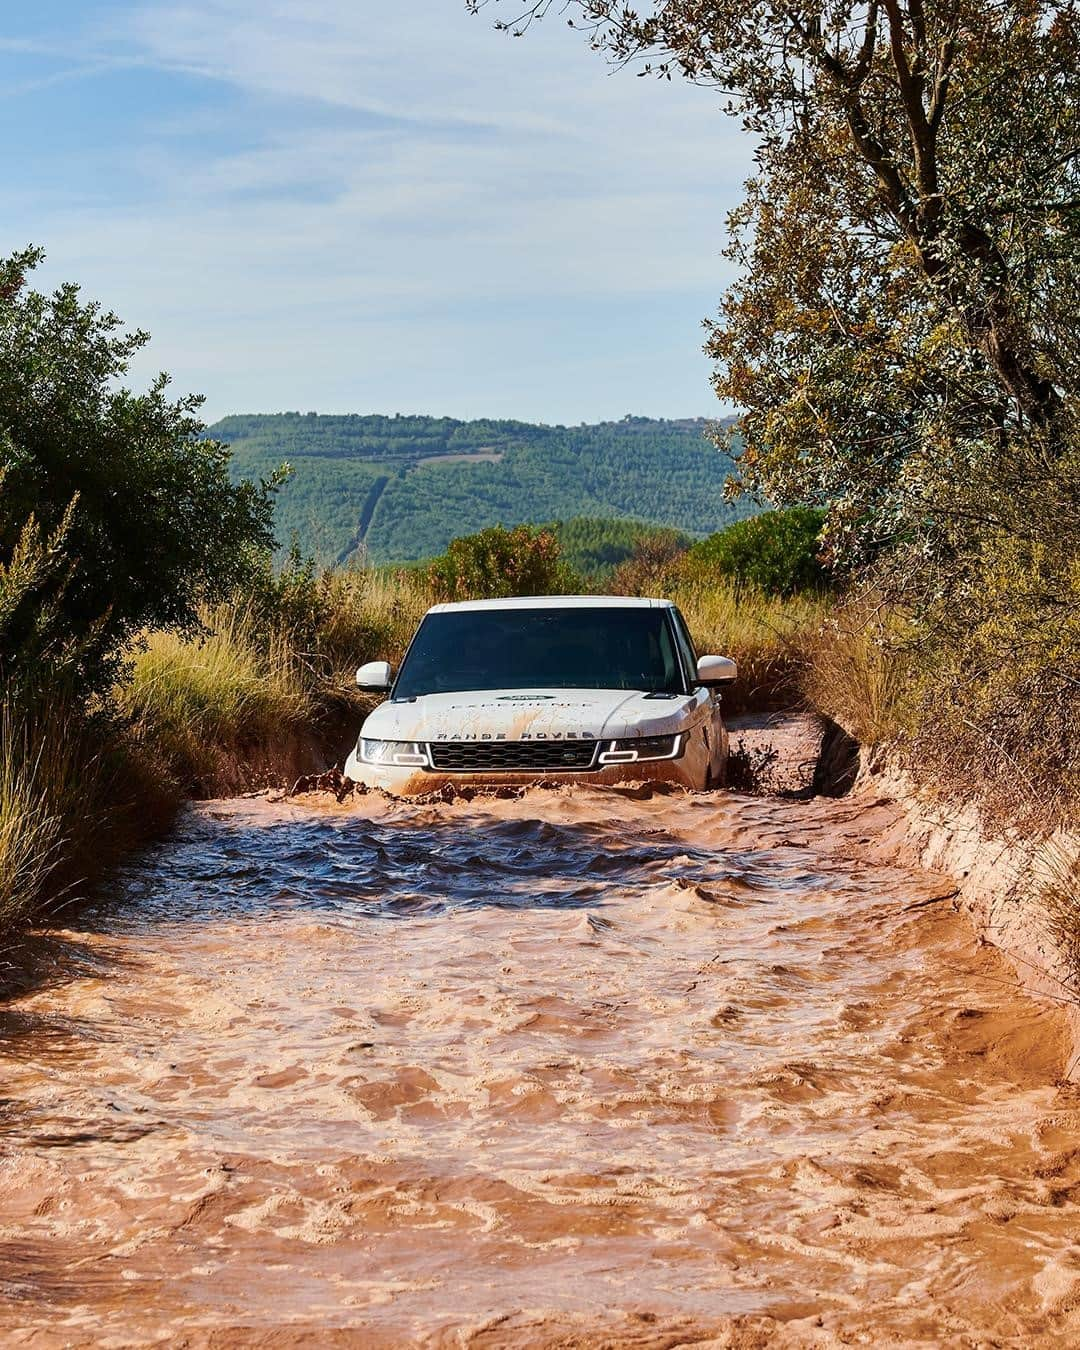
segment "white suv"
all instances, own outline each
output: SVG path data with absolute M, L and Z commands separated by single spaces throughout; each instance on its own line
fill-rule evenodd
M 351 780 L 402 795 L 423 794 L 448 783 L 525 784 L 541 780 L 602 782 L 664 779 L 695 790 L 723 783 L 729 741 L 720 714 L 718 687 L 736 679 L 735 663 L 720 655 L 697 658 L 683 618 L 671 601 L 628 597 L 584 596 L 519 598 L 436 605 L 423 617 L 395 680 L 388 662 L 363 665 L 356 674 L 360 689 L 390 694 L 367 718 L 344 770 Z

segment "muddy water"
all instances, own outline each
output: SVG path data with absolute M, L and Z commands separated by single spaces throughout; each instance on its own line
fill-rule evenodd
M 1022 1000 L 993 953 L 977 949 L 942 880 L 874 863 L 874 843 L 891 823 L 884 806 L 575 790 L 450 805 L 213 803 L 193 811 L 171 843 L 129 871 L 111 902 L 56 938 L 40 961 L 40 979 L 2 1014 L 3 1104 L 0 1119 L 0 1340 L 11 1345 L 598 1345 L 1077 1344 L 1080 1325 L 1080 1100 L 1054 1085 L 1065 1050 L 1057 1016 Z

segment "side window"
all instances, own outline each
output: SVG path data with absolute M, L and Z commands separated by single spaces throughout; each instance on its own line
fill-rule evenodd
M 697 656 L 684 619 L 679 610 L 675 608 L 670 611 L 672 619 L 680 656 L 686 672 L 687 685 L 691 689 L 695 687 L 697 678 Z
M 665 624 L 660 628 L 659 647 L 659 655 L 663 668 L 663 688 L 669 690 L 677 688 L 682 682 L 680 678 L 680 662 L 676 644 L 672 641 L 672 633 L 669 625 Z

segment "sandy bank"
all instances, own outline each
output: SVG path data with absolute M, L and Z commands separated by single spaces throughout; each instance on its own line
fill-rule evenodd
M 892 798 L 903 811 L 904 833 L 896 853 L 897 861 L 950 875 L 958 884 L 957 903 L 970 919 L 980 939 L 994 945 L 1007 957 L 1024 991 L 1063 1006 L 1072 1037 L 1073 1052 L 1066 1077 L 1080 1079 L 1080 994 L 1065 952 L 1049 930 L 1042 896 L 1047 884 L 1047 844 L 1074 852 L 1080 847 L 1080 839 L 1059 833 L 1050 840 L 1033 838 L 1016 829 L 1005 834 L 987 827 L 976 805 L 958 807 L 938 800 L 886 755 L 860 767 L 854 791 Z
M 850 795 L 868 806 L 894 805 L 895 812 L 875 815 L 875 836 L 866 846 L 873 861 L 919 868 L 954 878 L 957 888 L 954 904 L 968 917 L 980 941 L 993 945 L 1007 958 L 1023 991 L 1062 1008 L 1071 1035 L 1072 1051 L 1065 1066 L 1072 1081 L 1080 1081 L 1080 991 L 1066 955 L 1050 930 L 1042 897 L 1048 881 L 1047 848 L 1067 855 L 1080 849 L 1080 839 L 1060 833 L 1046 840 L 1017 829 L 1005 833 L 987 824 L 976 805 L 959 806 L 946 802 L 918 783 L 889 753 L 861 748 L 845 729 L 811 716 L 780 713 L 733 718 L 730 722 L 733 747 L 737 749 L 736 770 L 750 781 L 735 784 L 758 792 L 795 797 Z
M 1080 1080 L 1080 991 L 1066 954 L 1050 930 L 1042 896 L 1048 882 L 1047 849 L 1076 854 L 1080 838 L 1060 832 L 1048 839 L 1035 837 L 1019 828 L 1004 832 L 988 824 L 976 804 L 956 805 L 943 800 L 921 785 L 888 752 L 861 750 L 843 728 L 828 723 L 823 734 L 815 779 L 816 790 L 849 791 L 866 800 L 888 800 L 900 808 L 900 829 L 886 831 L 874 851 L 883 859 L 947 875 L 957 881 L 956 905 L 967 915 L 980 940 L 993 945 L 1006 957 L 1024 991 L 1063 1008 L 1074 1045 L 1066 1077 Z

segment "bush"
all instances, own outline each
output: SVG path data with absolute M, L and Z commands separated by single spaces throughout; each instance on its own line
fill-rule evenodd
M 675 584 L 682 573 L 681 566 L 687 555 L 686 543 L 674 532 L 654 532 L 638 539 L 629 558 L 614 570 L 609 587 L 614 594 L 637 595 L 664 595 Z
M 312 688 L 324 697 L 331 692 L 352 702 L 356 695 L 353 679 L 357 665 L 380 658 L 398 663 L 422 616 L 435 600 L 425 572 L 408 569 L 385 570 L 359 567 L 320 569 L 294 545 L 280 570 L 275 571 L 268 557 L 253 579 L 248 602 L 253 632 L 279 632 L 286 637 Z
M 1080 822 L 1080 558 L 1077 504 L 1071 521 L 1048 496 L 1042 503 L 1031 501 L 1031 509 L 1048 513 L 1047 539 L 1025 539 L 1017 532 L 986 532 L 968 574 L 947 598 L 928 604 L 919 615 L 921 678 L 912 753 L 922 770 L 953 795 L 977 795 L 1003 824 L 1020 820 L 1044 829 Z
M 635 519 L 575 517 L 546 526 L 554 532 L 559 542 L 562 557 L 575 572 L 594 579 L 608 579 L 616 568 L 632 559 L 646 541 L 645 548 L 655 548 L 657 540 L 678 551 L 687 549 L 693 541 L 690 536 L 675 529 L 652 525 Z
M 433 591 L 440 600 L 446 601 L 564 593 L 573 587 L 575 579 L 561 560 L 558 541 L 550 530 L 520 525 L 510 530 L 497 526 L 453 540 L 446 553 L 429 564 L 427 576 Z
M 65 663 L 78 669 L 80 688 L 102 690 L 108 686 L 113 665 L 126 642 L 142 627 L 193 627 L 199 602 L 223 596 L 247 575 L 251 550 L 272 546 L 272 484 L 230 483 L 224 446 L 201 438 L 197 396 L 169 401 L 165 375 L 141 396 L 119 386 L 131 358 L 149 340 L 143 332 L 125 334 L 116 316 L 80 301 L 78 288 L 68 284 L 49 297 L 28 289 L 24 280 L 42 256 L 30 249 L 0 264 L 0 568 L 22 570 L 23 603 L 0 607 L 0 674 L 9 680 L 26 671 L 39 678 L 41 664 L 60 651 Z M 39 615 L 45 615 L 50 642 L 43 642 Z
M 128 643 L 144 625 L 195 629 L 200 602 L 226 594 L 250 576 L 252 553 L 271 548 L 272 483 L 232 485 L 224 446 L 203 440 L 195 396 L 170 402 L 165 375 L 139 396 L 118 384 L 147 335 L 123 332 L 117 317 L 80 300 L 77 287 L 68 284 L 48 297 L 27 288 L 26 279 L 42 255 L 29 249 L 0 263 L 0 925 L 26 917 L 43 898 L 99 869 L 167 818 L 175 801 L 114 717 L 109 694 Z
M 772 511 L 738 522 L 692 546 L 688 555 L 689 565 L 723 577 L 739 585 L 750 586 L 770 595 L 786 596 L 828 588 L 831 576 L 818 559 L 819 539 L 825 520 L 825 511 L 807 507 L 794 507 L 786 510 Z

